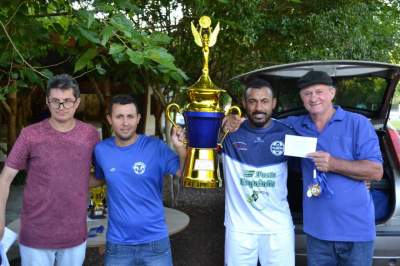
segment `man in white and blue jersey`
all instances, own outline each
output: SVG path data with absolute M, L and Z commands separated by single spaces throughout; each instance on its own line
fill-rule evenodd
M 260 79 L 254 79 L 248 84 L 244 94 L 243 105 L 246 110 L 248 119 L 242 124 L 238 130 L 228 135 L 223 144 L 222 156 L 225 179 L 225 265 L 230 266 L 257 265 L 258 260 L 263 265 L 289 266 L 294 265 L 294 228 L 287 199 L 287 168 L 288 158 L 283 155 L 285 134 L 293 134 L 290 128 L 275 120 L 271 119 L 271 115 L 276 105 L 276 101 L 272 87 L 267 81 Z
M 140 120 L 137 105 L 133 98 L 127 95 L 117 95 L 112 98 L 107 118 L 114 131 L 115 136 L 107 139 L 96 145 L 95 150 L 95 175 L 99 183 L 105 182 L 107 186 L 108 226 L 105 259 L 105 266 L 123 265 L 172 266 L 172 259 L 170 245 L 162 200 L 163 176 L 167 174 L 173 174 L 180 175 L 180 159 L 184 158 L 186 152 L 181 129 L 174 129 L 171 138 L 179 157 L 163 142 L 158 138 L 137 134 L 136 130 Z M 96 180 L 91 181 L 95 184 Z

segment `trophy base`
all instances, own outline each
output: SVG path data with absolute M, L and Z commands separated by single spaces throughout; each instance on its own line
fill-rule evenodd
M 221 182 L 206 182 L 208 181 L 202 182 L 198 180 L 197 180 L 186 178 L 187 179 L 183 180 L 183 185 L 184 187 L 193 188 L 218 188 L 222 186 Z
M 94 219 L 102 219 L 106 218 L 106 215 L 104 211 L 91 211 L 89 214 L 89 218 Z
M 184 187 L 197 188 L 217 188 L 222 186 L 222 181 L 220 177 L 217 153 L 217 149 L 209 148 L 197 148 L 189 147 L 188 149 L 187 156 L 184 167 L 183 176 L 182 182 Z

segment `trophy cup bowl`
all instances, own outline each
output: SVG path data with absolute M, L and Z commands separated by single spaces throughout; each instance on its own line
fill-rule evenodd
M 192 110 L 203 111 L 214 112 L 218 111 L 222 111 L 219 105 L 219 98 L 221 93 L 226 91 L 222 90 L 210 89 L 203 89 L 189 88 L 188 91 L 188 96 L 189 102 L 188 109 Z

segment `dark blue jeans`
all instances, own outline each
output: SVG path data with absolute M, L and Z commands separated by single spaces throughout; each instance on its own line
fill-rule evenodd
M 308 266 L 372 266 L 373 248 L 373 241 L 359 242 L 330 241 L 326 241 L 315 238 L 307 234 L 307 256 Z
M 169 238 L 167 237 L 160 240 L 142 244 L 134 245 L 126 245 L 107 243 L 106 245 L 105 262 L 105 266 L 133 266 L 131 265 L 140 266 L 172 266 L 172 258 Z

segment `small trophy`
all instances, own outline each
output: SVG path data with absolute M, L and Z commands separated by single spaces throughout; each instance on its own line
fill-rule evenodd
M 94 187 L 90 189 L 90 202 L 89 213 L 89 217 L 93 219 L 101 219 L 105 218 L 106 211 L 105 208 L 105 201 L 106 189 L 104 185 L 98 187 Z
M 223 117 L 234 109 L 241 116 L 240 108 L 234 105 L 225 113 L 219 102 L 220 94 L 226 91 L 215 86 L 209 76 L 209 70 L 208 66 L 209 58 L 209 48 L 215 45 L 220 28 L 218 23 L 214 29 L 211 28 L 211 19 L 207 16 L 202 16 L 199 20 L 199 30 L 191 22 L 191 28 L 195 43 L 202 48 L 203 58 L 203 63 L 202 74 L 196 83 L 188 88 L 187 93 L 189 102 L 183 109 L 175 103 L 169 104 L 166 109 L 166 115 L 173 126 L 177 126 L 170 114 L 174 109 L 176 112 L 183 113 L 188 141 L 187 157 L 184 166 L 182 179 L 184 187 L 205 188 L 214 188 L 222 186 L 219 170 L 219 166 L 217 158 L 218 140 Z

